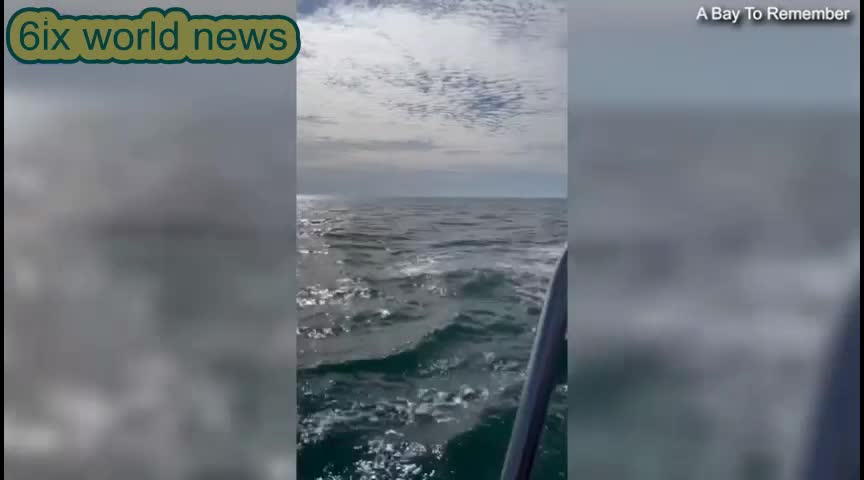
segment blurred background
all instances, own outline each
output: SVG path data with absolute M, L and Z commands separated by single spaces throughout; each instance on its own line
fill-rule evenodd
M 699 3 L 669 0 L 646 6 L 634 1 L 606 5 L 590 0 L 571 10 L 569 74 L 569 205 L 570 289 L 568 427 L 570 478 L 775 480 L 793 478 L 800 463 L 829 341 L 855 282 L 860 264 L 860 76 L 859 25 L 706 25 L 695 22 Z M 832 7 L 857 9 L 857 2 L 832 2 Z M 786 7 L 824 7 L 788 1 Z
M 4 66 L 4 475 L 12 479 L 294 479 L 294 447 L 296 435 L 294 275 L 296 122 L 294 65 L 20 65 L 5 53 Z M 258 1 L 237 5 L 227 2 L 184 2 L 192 14 L 295 14 L 293 3 Z M 54 6 L 64 14 L 133 14 L 153 4 L 132 1 L 120 5 L 82 0 Z M 4 3 L 6 21 L 18 8 L 32 5 L 21 2 Z

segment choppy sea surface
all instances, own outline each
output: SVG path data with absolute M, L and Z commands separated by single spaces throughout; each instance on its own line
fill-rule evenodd
M 546 287 L 566 241 L 566 200 L 425 198 L 345 199 L 334 197 L 298 197 L 298 398 L 299 412 L 298 479 L 493 479 L 499 476 L 533 338 L 533 330 L 542 306 Z M 540 453 L 537 478 L 566 478 L 566 385 L 555 392 Z

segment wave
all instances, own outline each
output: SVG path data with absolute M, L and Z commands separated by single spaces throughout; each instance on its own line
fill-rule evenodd
M 301 460 L 298 465 L 298 477 L 330 479 L 365 478 L 412 480 L 454 479 L 453 467 L 470 474 L 470 466 L 454 456 L 475 457 L 493 443 L 498 450 L 507 437 L 493 426 L 499 413 L 516 407 L 531 346 L 532 328 L 540 312 L 546 285 L 566 241 L 561 203 L 512 201 L 392 200 L 349 201 L 335 199 L 300 207 L 299 218 L 329 218 L 325 225 L 308 223 L 308 235 L 300 235 L 298 247 L 310 252 L 326 250 L 327 254 L 306 255 L 297 277 L 306 286 L 301 299 L 298 345 L 303 360 L 298 371 Z M 548 461 L 558 464 L 546 478 L 556 478 L 567 456 L 561 447 Z M 469 441 L 472 453 L 448 451 L 450 442 Z M 566 401 L 558 394 L 553 408 L 559 416 Z M 368 289 L 369 294 L 350 294 L 358 289 Z M 563 442 L 563 434 L 555 433 L 557 443 Z M 471 438 L 474 428 L 482 432 Z
M 430 245 L 431 248 L 442 249 L 456 249 L 470 247 L 487 247 L 501 245 L 508 245 L 513 243 L 508 239 L 461 239 L 459 240 L 453 240 L 434 243 Z
M 386 234 L 380 234 L 362 233 L 353 231 L 349 232 L 341 232 L 334 229 L 324 233 L 321 236 L 328 239 L 337 240 L 342 240 L 346 242 L 343 246 L 348 247 L 352 247 L 359 242 L 386 242 L 413 241 L 412 237 L 405 235 L 399 235 L 390 233 Z
M 493 392 L 486 388 L 463 385 L 454 391 L 421 388 L 414 396 L 367 402 L 333 402 L 326 395 L 301 403 L 301 408 L 314 408 L 317 413 L 302 416 L 300 448 L 303 460 L 300 464 L 301 478 L 305 472 L 319 475 L 323 471 L 330 475 L 322 478 L 351 478 L 356 475 L 366 478 L 399 479 L 431 479 L 486 478 L 498 478 L 521 391 L 521 378 L 513 377 L 506 387 Z M 564 470 L 560 463 L 560 458 L 566 458 L 566 407 L 564 403 L 566 385 L 555 389 L 553 403 L 548 414 L 536 468 L 540 478 L 564 478 Z M 427 432 L 426 441 L 411 440 L 407 431 L 421 425 L 433 425 L 438 435 Z M 483 462 L 477 462 L 477 452 L 483 452 Z
M 318 376 L 335 373 L 352 374 L 367 372 L 406 375 L 417 375 L 429 361 L 437 354 L 465 342 L 490 342 L 503 333 L 517 334 L 524 333 L 530 327 L 500 322 L 485 325 L 477 323 L 468 315 L 460 314 L 449 324 L 426 334 L 416 343 L 384 357 L 352 360 L 338 363 L 323 364 L 301 369 L 300 376 Z

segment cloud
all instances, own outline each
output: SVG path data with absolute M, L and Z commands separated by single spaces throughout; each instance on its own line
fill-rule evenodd
M 370 169 L 388 168 L 391 173 L 448 171 L 531 172 L 563 173 L 567 165 L 564 154 L 566 111 L 566 4 L 539 0 L 523 2 L 497 1 L 469 2 L 301 2 L 299 6 L 304 55 L 298 59 L 299 165 L 301 178 L 305 169 L 324 168 L 334 179 L 333 185 L 347 183 L 335 178 Z M 318 169 L 316 186 L 326 189 L 326 178 Z M 530 150 L 530 145 L 544 145 L 544 149 Z M 548 188 L 561 190 L 554 182 Z
M 329 175 L 346 177 L 333 185 L 349 184 L 354 171 L 383 170 L 397 178 L 400 172 L 443 171 L 505 173 L 515 175 L 536 171 L 556 180 L 547 189 L 563 193 L 565 172 L 567 3 L 555 0 L 401 1 L 367 1 L 319 0 L 297 4 L 303 45 L 298 61 L 289 65 L 20 65 L 5 57 L 5 98 L 22 97 L 31 106 L 66 111 L 86 104 L 86 109 L 157 118 L 160 112 L 199 112 L 203 115 L 229 118 L 233 112 L 270 105 L 284 106 L 284 112 L 265 128 L 269 132 L 285 128 L 277 147 L 285 149 L 284 162 L 294 161 L 294 133 L 297 128 L 298 168 L 326 167 Z M 269 1 L 241 5 L 228 1 L 183 3 L 188 10 L 212 13 L 294 13 L 294 4 Z M 150 5 L 136 1 L 121 7 L 99 0 L 78 0 L 57 6 L 61 11 L 76 13 L 127 13 Z M 4 3 L 6 18 L 25 3 Z M 297 102 L 298 118 L 291 114 Z

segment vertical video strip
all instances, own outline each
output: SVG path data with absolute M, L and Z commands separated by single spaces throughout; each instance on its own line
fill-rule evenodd
M 860 267 L 860 30 L 857 1 L 832 2 L 832 9 L 853 9 L 852 21 L 782 21 L 773 19 L 825 15 L 767 11 L 762 23 L 735 16 L 738 9 L 704 5 L 709 17 L 700 16 L 700 5 L 615 6 L 584 0 L 571 11 L 569 78 L 570 231 L 569 414 L 569 472 L 573 478 L 657 479 L 798 479 L 801 466 L 809 461 L 812 472 L 831 472 L 854 479 L 859 473 L 858 454 L 848 455 L 851 426 L 838 428 L 837 417 L 858 425 L 845 408 L 860 401 L 859 383 L 847 379 L 859 367 L 837 360 L 836 372 L 822 371 L 826 359 L 849 359 L 861 348 L 834 338 Z M 817 396 L 822 377 L 829 391 Z M 830 437 L 836 444 L 816 444 Z M 807 2 L 790 2 L 799 9 Z
M 412 480 L 500 479 L 537 326 L 549 284 L 566 244 L 566 161 L 565 156 L 566 88 L 566 2 L 552 0 L 461 2 L 392 1 L 377 3 L 312 1 L 302 4 L 298 19 L 305 39 L 298 63 L 299 133 L 298 181 L 299 429 L 298 478 L 305 480 L 365 478 Z M 561 380 L 541 413 L 545 426 L 534 464 L 535 478 L 566 478 L 566 389 Z M 560 374 L 565 365 L 548 365 Z
M 4 475 L 9 479 L 287 480 L 295 478 L 296 403 L 295 204 L 296 123 L 294 65 L 132 65 L 110 64 L 26 65 L 15 62 L 6 51 L 4 75 Z M 294 2 L 196 2 L 183 2 L 189 12 L 204 15 L 285 15 L 294 18 Z M 134 2 L 67 1 L 44 5 L 70 15 L 134 15 L 153 4 Z M 5 2 L 5 21 L 17 10 L 32 5 L 22 2 Z

